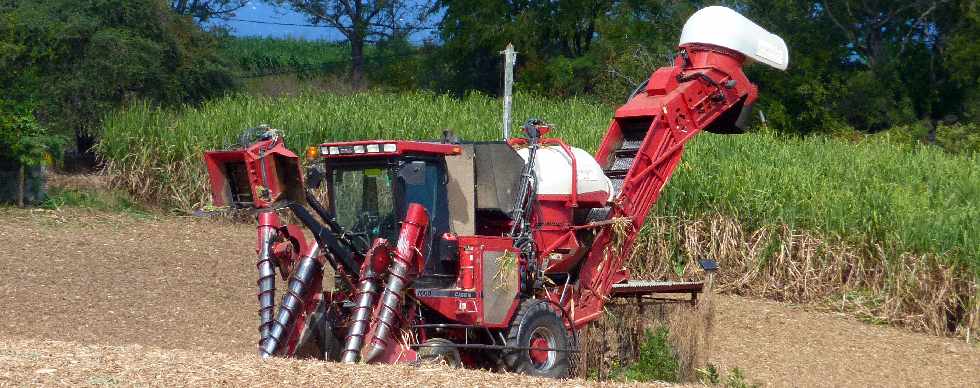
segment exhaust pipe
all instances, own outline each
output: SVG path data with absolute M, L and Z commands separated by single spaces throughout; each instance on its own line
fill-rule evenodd
M 307 286 L 316 274 L 322 271 L 320 264 L 316 259 L 321 249 L 317 243 L 313 243 L 310 247 L 308 253 L 302 258 L 290 277 L 287 290 L 280 305 L 276 318 L 272 323 L 268 337 L 262 344 L 259 355 L 265 359 L 275 354 L 284 335 L 291 326 L 302 306 L 304 294 Z
M 428 225 L 428 217 L 424 208 L 416 203 L 412 203 L 409 207 L 400 232 L 394 259 L 389 272 L 389 276 L 383 296 L 382 296 L 374 335 L 365 358 L 365 362 L 373 362 L 385 353 L 394 332 L 398 329 L 396 321 L 399 315 L 404 289 L 413 281 L 409 277 L 409 269 L 421 255 L 424 244 L 425 229 Z

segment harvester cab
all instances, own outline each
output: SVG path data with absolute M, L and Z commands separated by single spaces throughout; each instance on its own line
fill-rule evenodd
M 741 70 L 750 59 L 784 70 L 789 60 L 784 42 L 730 9 L 710 6 L 694 14 L 684 27 L 674 64 L 657 70 L 616 112 L 595 156 L 552 136 L 550 124 L 530 119 L 524 126 L 525 137 L 493 142 L 462 142 L 449 135 L 441 141 L 374 140 L 324 143 L 310 149 L 306 179 L 297 156 L 287 149 L 276 131 L 267 129 L 241 149 L 205 153 L 214 204 L 253 209 L 258 221 L 259 352 L 263 357 L 308 355 L 346 362 L 402 362 L 435 357 L 456 365 L 496 368 L 542 376 L 567 377 L 577 348 L 576 331 L 600 317 L 608 300 L 621 296 L 637 301 L 658 293 L 684 293 L 696 297 L 702 283 L 634 280 L 623 265 L 650 210 L 680 160 L 686 142 L 699 132 L 738 133 L 743 126 L 758 92 Z M 288 282 L 277 306 L 275 298 L 277 273 Z M 335 288 L 323 288 L 324 273 L 335 273 Z M 290 224 L 279 213 L 290 211 L 299 224 Z

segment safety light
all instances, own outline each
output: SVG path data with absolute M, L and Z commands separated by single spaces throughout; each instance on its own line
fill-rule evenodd
M 397 147 L 396 144 L 388 143 L 390 144 L 384 144 L 383 147 L 383 151 L 388 153 L 392 153 L 397 151 Z
M 307 160 L 311 160 L 315 159 L 318 155 L 318 151 L 317 147 L 313 146 L 311 146 L 307 148 L 306 152 L 306 156 Z
M 355 145 L 353 148 L 354 153 L 357 154 L 361 154 L 365 153 L 365 147 L 362 145 Z
M 332 147 L 329 147 L 329 154 L 332 155 L 338 155 L 340 152 L 339 147 L 334 146 L 330 146 Z
M 380 152 L 380 145 L 378 144 L 368 144 L 366 147 L 366 151 L 369 153 L 375 153 Z

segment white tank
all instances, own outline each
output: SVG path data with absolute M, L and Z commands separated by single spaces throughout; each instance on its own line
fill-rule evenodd
M 541 146 L 536 153 L 534 172 L 538 179 L 537 194 L 571 195 L 572 172 L 571 158 L 561 146 Z M 612 200 L 613 191 L 612 184 L 592 155 L 582 149 L 570 147 L 575 158 L 577 170 L 577 191 L 579 195 L 598 192 L 604 193 L 604 197 L 607 202 Z M 520 156 L 527 162 L 529 151 L 526 147 L 517 151 Z

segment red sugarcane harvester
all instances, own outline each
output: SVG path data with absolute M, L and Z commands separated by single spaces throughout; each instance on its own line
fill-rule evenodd
M 681 158 L 685 143 L 702 130 L 717 133 L 739 133 L 758 94 L 743 72 L 742 65 L 753 59 L 784 71 L 789 59 L 784 41 L 726 7 L 708 7 L 697 12 L 685 24 L 673 66 L 657 69 L 616 113 L 595 156 L 548 135 L 550 126 L 532 119 L 523 126 L 525 137 L 496 142 L 460 142 L 447 135 L 442 141 L 371 140 L 323 144 L 312 149 L 312 161 L 304 178 L 299 160 L 274 130 L 266 130 L 240 150 L 207 152 L 206 158 L 214 204 L 255 209 L 258 221 L 258 291 L 260 323 L 259 353 L 263 356 L 312 356 L 343 362 L 394 363 L 434 357 L 469 367 L 489 367 L 541 376 L 566 377 L 577 346 L 575 332 L 600 317 L 609 298 L 669 292 L 699 293 L 700 282 L 661 282 L 632 280 L 623 264 L 645 219 Z M 287 211 L 310 232 L 308 238 L 299 224 L 287 224 L 279 214 Z M 275 298 L 277 273 L 287 283 L 278 303 Z M 324 289 L 324 272 L 334 274 L 334 287 Z M 313 190 L 327 192 L 322 203 Z

